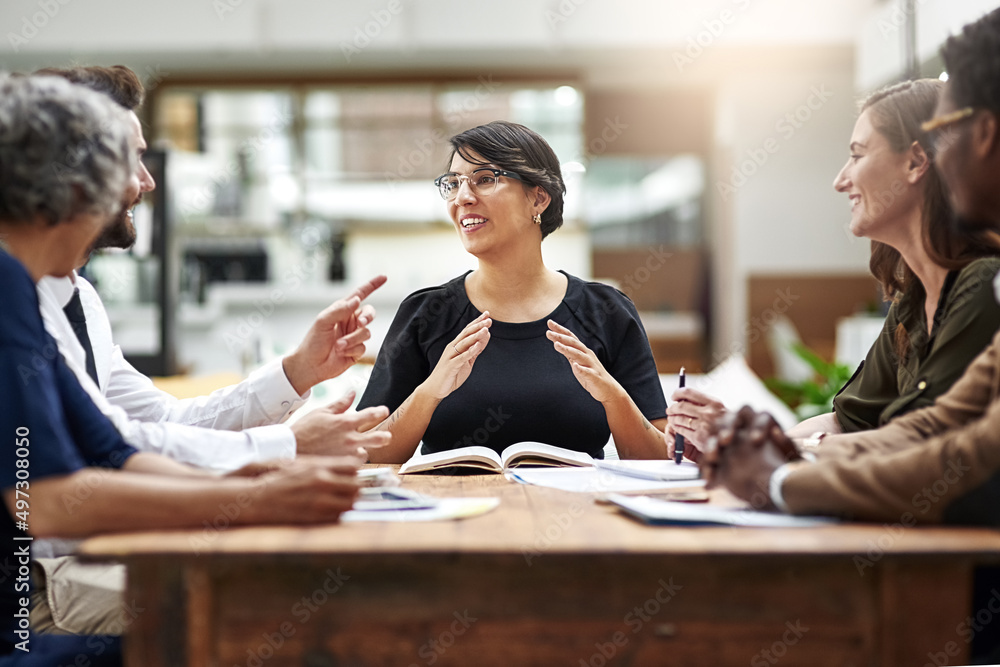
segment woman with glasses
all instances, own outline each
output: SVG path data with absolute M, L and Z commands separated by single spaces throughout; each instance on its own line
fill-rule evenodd
M 562 225 L 564 185 L 557 157 L 545 140 L 524 126 L 499 120 L 453 136 L 449 172 L 435 180 L 464 249 L 478 259 L 478 268 L 443 285 L 415 292 L 404 300 L 390 328 L 359 406 L 387 405 L 392 413 L 378 428 L 392 432 L 391 445 L 370 453 L 374 462 L 406 461 L 422 439 L 424 454 L 480 444 L 500 452 L 507 446 L 522 441 L 540 442 L 601 456 L 611 434 L 622 458 L 664 458 L 665 402 L 650 348 L 633 303 L 618 290 L 547 268 L 542 260 L 541 241 Z
M 1000 310 L 990 286 L 1000 267 L 1000 234 L 984 229 L 966 229 L 956 223 L 934 160 L 943 138 L 924 130 L 921 123 L 932 116 L 944 83 L 933 78 L 896 84 L 871 95 L 863 105 L 850 141 L 850 157 L 833 182 L 836 190 L 849 196 L 852 234 L 871 239 L 870 270 L 882 286 L 886 299 L 892 301 L 884 328 L 853 377 L 834 400 L 834 412 L 808 419 L 789 431 L 788 436 L 806 438 L 807 444 L 817 445 L 826 434 L 867 430 L 880 427 L 896 416 L 930 405 L 953 385 L 973 359 L 988 345 L 1000 326 Z M 669 411 L 669 432 L 685 436 L 689 445 L 685 453 L 695 458 L 708 439 L 708 426 L 727 409 L 720 402 L 690 388 L 675 391 Z

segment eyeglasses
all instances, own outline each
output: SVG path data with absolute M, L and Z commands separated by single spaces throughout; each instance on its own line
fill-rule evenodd
M 972 107 L 966 107 L 931 119 L 921 124 L 921 129 L 927 134 L 935 152 L 939 153 L 956 141 L 957 137 L 953 126 L 957 123 L 971 117 L 977 110 Z
M 500 177 L 504 177 L 524 182 L 522 177 L 516 173 L 487 167 L 475 169 L 469 176 L 456 174 L 452 172 L 444 174 L 435 179 L 434 184 L 438 187 L 441 197 L 446 201 L 453 201 L 457 196 L 463 179 L 467 180 L 471 193 L 477 196 L 490 196 L 495 190 Z

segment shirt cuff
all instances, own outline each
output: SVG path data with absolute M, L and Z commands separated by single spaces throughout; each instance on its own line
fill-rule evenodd
M 250 439 L 257 453 L 257 460 L 262 461 L 274 459 L 293 459 L 296 455 L 296 442 L 294 434 L 289 426 L 279 424 L 252 428 L 244 432 Z
M 251 374 L 249 380 L 251 391 L 272 422 L 281 422 L 306 402 L 311 394 L 311 389 L 301 396 L 295 391 L 284 371 L 282 364 L 282 359 L 276 359 L 266 364 Z
M 786 463 L 775 470 L 772 474 L 769 481 L 768 490 L 771 501 L 780 512 L 787 514 L 791 514 L 790 510 L 783 497 L 781 490 L 782 485 L 785 479 L 795 468 L 794 463 Z

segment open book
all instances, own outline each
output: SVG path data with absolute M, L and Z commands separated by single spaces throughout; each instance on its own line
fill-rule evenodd
M 594 465 L 594 459 L 588 454 L 538 442 L 522 442 L 507 446 L 499 456 L 494 450 L 480 446 L 473 446 L 425 455 L 418 454 L 400 467 L 399 474 L 404 474 L 437 470 L 452 467 L 462 467 L 478 469 L 488 472 L 502 473 L 506 469 L 522 466 L 573 466 L 586 467 Z

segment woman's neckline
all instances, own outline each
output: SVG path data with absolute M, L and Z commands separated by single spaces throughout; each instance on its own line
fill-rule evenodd
M 566 278 L 566 283 L 565 290 L 557 303 L 548 313 L 537 319 L 524 321 L 513 321 L 496 319 L 491 311 L 491 318 L 495 324 L 509 325 L 513 326 L 538 324 L 540 322 L 544 324 L 563 307 L 566 301 L 570 296 L 574 288 L 574 282 L 571 275 L 560 269 L 555 271 Z M 469 296 L 466 284 L 468 277 L 472 272 L 471 269 L 458 278 L 458 286 L 462 295 L 469 307 L 480 315 L 483 311 L 474 304 Z

